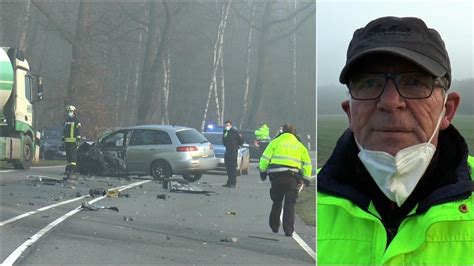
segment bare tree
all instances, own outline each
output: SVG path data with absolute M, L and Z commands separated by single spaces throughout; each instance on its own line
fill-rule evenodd
M 252 48 L 252 36 L 254 25 L 255 6 L 255 2 L 253 0 L 252 3 L 250 13 L 250 19 L 248 33 L 247 38 L 246 61 L 245 77 L 245 81 L 244 85 L 245 85 L 243 100 L 243 105 L 242 112 L 240 120 L 239 127 L 241 129 L 244 124 L 244 120 L 247 114 L 248 99 L 250 82 L 250 59 Z
M 31 11 L 31 1 L 27 0 L 25 4 L 25 8 L 21 23 L 20 37 L 18 47 L 20 50 L 25 51 L 27 50 L 28 46 L 27 38 L 30 30 L 32 12 Z
M 218 122 L 223 123 L 220 121 L 224 119 L 221 116 L 218 94 L 217 83 L 217 74 L 220 64 L 222 64 L 222 74 L 223 72 L 223 59 L 220 58 L 224 56 L 223 55 L 224 35 L 229 12 L 232 0 L 230 0 L 222 6 L 221 17 L 219 24 L 218 29 L 216 40 L 213 51 L 213 63 L 211 79 L 208 92 L 208 95 L 204 111 L 204 115 L 201 124 L 201 129 L 204 130 L 205 123 L 206 123 L 209 106 L 210 99 L 213 91 L 214 91 L 217 113 L 217 118 Z M 224 88 L 223 82 L 221 87 Z

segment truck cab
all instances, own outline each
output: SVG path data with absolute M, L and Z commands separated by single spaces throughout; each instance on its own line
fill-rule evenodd
M 42 100 L 43 94 L 42 78 L 32 73 L 28 62 L 22 52 L 14 48 L 0 47 L 0 159 L 13 164 L 16 169 L 28 169 L 34 159 L 39 157 L 39 153 L 38 142 L 41 135 L 34 128 L 34 118 L 33 103 Z M 36 85 L 36 93 L 33 93 L 33 85 Z

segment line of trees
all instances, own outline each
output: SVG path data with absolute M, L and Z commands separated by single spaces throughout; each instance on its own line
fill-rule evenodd
M 18 47 L 25 51 L 34 72 L 44 77 L 45 100 L 35 105 L 37 127 L 59 127 L 64 119 L 64 105 L 76 104 L 87 138 L 93 138 L 107 128 L 150 123 L 186 125 L 200 129 L 208 122 L 221 123 L 229 118 L 242 128 L 256 128 L 261 120 L 276 128 L 284 122 L 293 122 L 303 133 L 312 134 L 315 130 L 315 2 L 302 0 L 260 1 L 243 0 L 197 1 L 145 0 L 141 2 L 88 1 L 84 0 L 63 2 L 31 0 L 0 2 L 1 45 Z

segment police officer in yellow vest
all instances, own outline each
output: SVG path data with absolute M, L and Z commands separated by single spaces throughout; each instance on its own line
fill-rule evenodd
M 260 174 L 261 180 L 264 181 L 268 173 L 271 183 L 270 196 L 273 202 L 269 220 L 270 227 L 274 233 L 279 232 L 281 208 L 284 199 L 283 222 L 283 229 L 286 236 L 292 236 L 294 229 L 294 218 L 295 212 L 294 207 L 298 194 L 298 188 L 305 185 L 308 185 L 312 170 L 311 159 L 306 148 L 296 137 L 296 129 L 290 124 L 285 124 L 282 129 L 282 133 L 276 138 L 271 141 L 261 156 L 259 164 Z
M 429 28 L 421 19 L 415 18 L 382 17 L 369 22 L 366 26 L 355 31 L 347 52 L 347 60 L 339 79 L 349 89 L 350 99 L 343 101 L 341 106 L 348 116 L 349 126 L 337 142 L 333 153 L 318 174 L 317 219 L 318 265 L 474 265 L 474 184 L 472 180 L 474 163 L 469 155 L 466 140 L 451 123 L 459 105 L 461 96 L 456 92 L 449 92 L 452 78 L 449 56 L 444 43 L 437 31 Z
M 69 174 L 76 172 L 77 156 L 77 145 L 81 139 L 80 133 L 81 125 L 77 117 L 76 108 L 69 104 L 66 108 L 67 115 L 67 119 L 64 125 L 63 134 L 63 138 L 68 164 L 66 167 L 66 173 Z
M 260 123 L 260 127 L 256 130 L 255 131 L 256 143 L 259 148 L 259 156 L 257 157 L 260 157 L 268 145 L 270 141 L 270 130 L 269 126 L 265 123 L 261 122 L 263 123 Z

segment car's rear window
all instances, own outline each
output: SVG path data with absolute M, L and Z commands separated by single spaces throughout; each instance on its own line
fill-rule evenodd
M 201 143 L 207 142 L 207 140 L 202 134 L 195 130 L 191 129 L 187 129 L 185 130 L 181 130 L 176 132 L 176 135 L 179 140 L 181 144 Z

